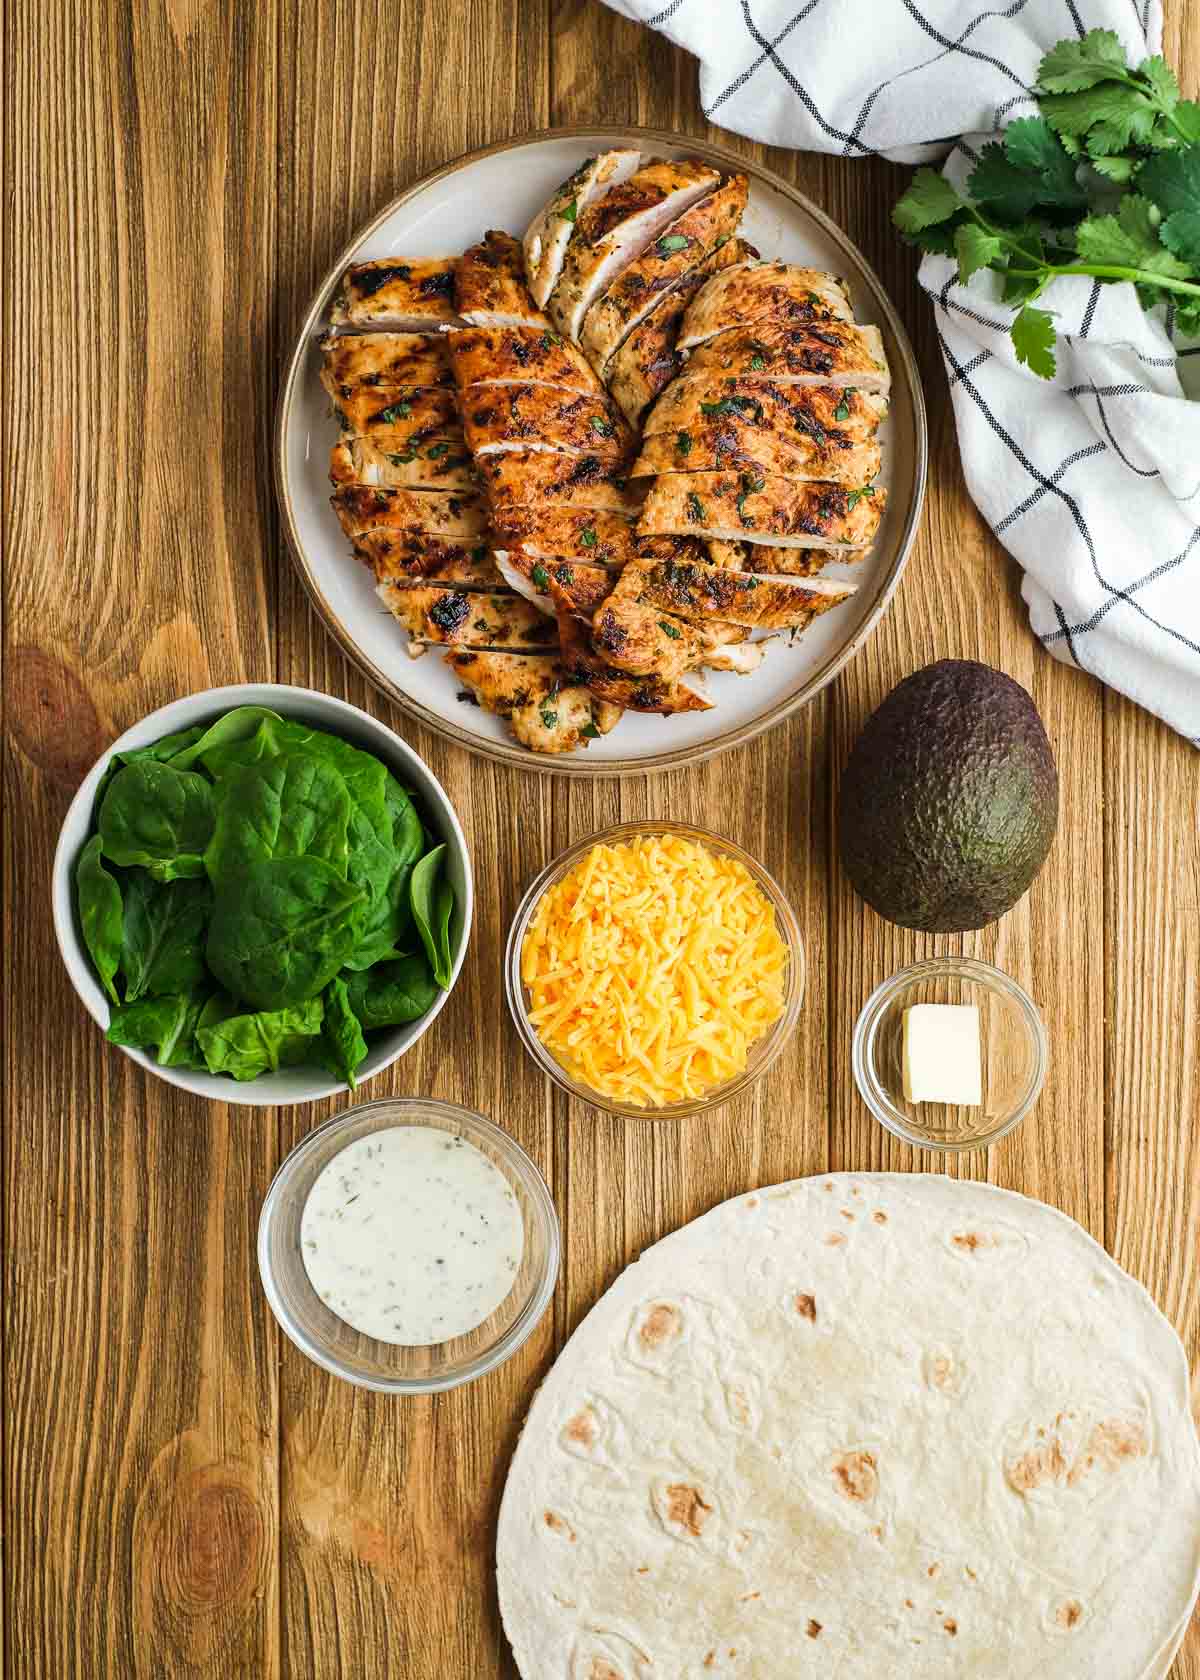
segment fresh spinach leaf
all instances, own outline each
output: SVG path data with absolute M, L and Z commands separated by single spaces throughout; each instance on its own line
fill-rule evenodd
M 226 1017 L 216 1024 L 197 1027 L 196 1037 L 210 1072 L 230 1074 L 236 1081 L 245 1082 L 283 1066 L 296 1065 L 312 1058 L 317 1048 L 316 1040 L 322 1028 L 323 1006 L 321 998 L 314 998 L 298 1006 Z
M 321 1040 L 322 1063 L 354 1090 L 356 1086 L 356 1070 L 367 1055 L 367 1046 L 359 1020 L 349 1002 L 346 981 L 337 976 L 325 990 Z
M 212 906 L 212 893 L 207 880 L 158 881 L 142 870 L 134 870 L 126 878 L 121 962 L 127 1004 L 146 996 L 161 996 L 184 993 L 204 981 L 204 937 Z
M 204 1002 L 203 995 L 179 994 L 144 998 L 134 1003 L 124 1005 L 114 1011 L 107 1034 L 109 1041 L 126 1047 L 157 1051 L 157 1059 L 161 1065 L 201 1068 L 205 1065 L 196 1051 L 195 1030 Z
M 186 730 L 174 733 L 150 745 L 113 754 L 106 767 L 97 789 L 94 809 L 98 809 L 110 782 L 121 767 L 146 758 L 165 763 L 173 756 L 200 738 L 204 732 L 202 726 L 195 726 Z
M 207 944 L 208 967 L 229 992 L 260 1010 L 277 1010 L 315 998 L 344 965 L 361 935 L 368 903 L 366 893 L 340 876 L 331 864 L 314 857 L 282 857 L 251 864 L 235 882 L 218 884 Z
M 347 870 L 350 797 L 343 778 L 329 762 L 303 753 L 289 752 L 234 771 L 221 782 L 216 827 L 204 860 L 213 881 L 233 880 L 252 864 L 280 856 L 315 856 L 327 861 L 344 877 Z
M 204 874 L 203 853 L 211 837 L 216 817 L 212 785 L 200 774 L 178 770 L 149 758 L 122 767 L 111 781 L 100 808 L 99 827 L 104 855 L 119 866 L 144 866 L 156 879 L 167 880 Z
M 351 975 L 347 982 L 348 1003 L 366 1032 L 419 1019 L 433 1006 L 440 990 L 424 954 L 416 954 L 378 967 L 370 971 Z
M 388 772 L 385 783 L 385 838 L 380 838 L 359 807 L 352 816 L 348 878 L 369 894 L 370 902 L 360 942 L 345 966 L 357 971 L 400 955 L 400 943 L 412 924 L 408 887 L 409 875 L 424 846 L 423 828 L 412 801 L 396 779 Z
M 453 892 L 448 883 L 440 880 L 440 873 L 447 846 L 443 842 L 426 853 L 413 869 L 410 884 L 410 895 L 413 918 L 437 983 L 444 989 L 448 988 L 451 963 L 449 947 L 449 921 L 453 906 Z
M 103 865 L 101 836 L 97 833 L 87 842 L 76 864 L 75 881 L 78 914 L 84 941 L 104 990 L 115 1005 L 120 1001 L 114 982 L 121 958 L 123 907 L 121 891 L 116 880 Z
M 197 760 L 203 761 L 207 755 L 226 745 L 251 738 L 265 720 L 282 721 L 278 714 L 267 708 L 253 705 L 236 708 L 224 714 L 206 729 L 198 729 L 191 741 L 184 742 L 169 756 L 173 769 L 190 769 Z

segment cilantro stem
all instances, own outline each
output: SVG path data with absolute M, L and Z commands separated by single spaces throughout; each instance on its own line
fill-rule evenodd
M 1136 72 L 1120 71 L 1113 68 L 1105 76 L 1103 80 L 1117 82 L 1132 88 L 1146 98 L 1152 107 L 1164 121 L 1168 123 L 1186 146 L 1193 143 L 1187 131 L 1181 127 L 1172 110 L 1151 85 Z
M 1086 264 L 1054 265 L 1038 265 L 1034 270 L 1015 268 L 1010 264 L 1006 272 L 1023 278 L 1040 279 L 1039 293 L 1053 277 L 1078 275 L 1103 279 L 1128 280 L 1135 283 L 1200 297 L 1200 283 L 1182 280 L 1145 270 L 1114 265 Z

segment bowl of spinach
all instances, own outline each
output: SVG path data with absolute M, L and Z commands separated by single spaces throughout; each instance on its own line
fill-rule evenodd
M 164 707 L 124 734 L 86 777 L 66 816 L 54 862 L 55 929 L 70 978 L 110 1041 L 167 1081 L 218 1100 L 260 1104 L 312 1101 L 358 1085 L 402 1054 L 434 1021 L 457 977 L 466 950 L 472 914 L 472 874 L 462 829 L 440 782 L 399 736 L 362 710 L 314 691 L 278 685 L 244 685 L 200 693 Z

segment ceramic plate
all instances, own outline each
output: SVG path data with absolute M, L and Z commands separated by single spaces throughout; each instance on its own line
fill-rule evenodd
M 909 342 L 880 284 L 861 254 L 825 214 L 782 179 L 722 148 L 650 130 L 595 127 L 545 132 L 459 159 L 411 187 L 361 230 L 340 255 L 313 298 L 287 369 L 277 416 L 276 470 L 284 527 L 304 582 L 327 626 L 366 675 L 394 701 L 437 731 L 474 751 L 532 770 L 587 776 L 619 774 L 687 764 L 746 741 L 808 702 L 856 652 L 877 624 L 901 575 L 917 526 L 927 471 L 924 405 Z M 868 559 L 852 567 L 834 564 L 823 575 L 850 578 L 860 587 L 851 601 L 818 619 L 793 645 L 779 637 L 760 669 L 748 678 L 722 672 L 708 677 L 713 710 L 667 718 L 626 713 L 612 733 L 574 754 L 543 758 L 515 743 L 502 720 L 457 699 L 460 686 L 435 649 L 414 662 L 405 651 L 407 636 L 379 603 L 369 573 L 354 558 L 331 508 L 327 461 L 337 433 L 319 377 L 318 339 L 340 274 L 348 264 L 387 255 L 436 256 L 459 253 L 495 226 L 519 235 L 554 188 L 590 153 L 625 145 L 666 156 L 699 156 L 726 171 L 747 171 L 752 187 L 741 231 L 765 256 L 800 262 L 845 276 L 857 319 L 881 328 L 893 376 L 890 413 L 880 432 L 890 503 Z

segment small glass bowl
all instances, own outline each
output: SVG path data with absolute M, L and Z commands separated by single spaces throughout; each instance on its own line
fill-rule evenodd
M 557 857 L 532 881 L 519 905 L 508 936 L 504 965 L 506 994 L 513 1019 L 526 1050 L 548 1078 L 571 1095 L 607 1113 L 627 1118 L 657 1120 L 679 1119 L 715 1110 L 761 1078 L 777 1059 L 796 1026 L 805 988 L 806 973 L 804 947 L 798 921 L 782 890 L 765 868 L 738 845 L 712 832 L 683 823 L 659 820 L 622 823 L 580 839 Z M 791 955 L 783 1012 L 772 1028 L 751 1046 L 744 1071 L 692 1099 L 656 1108 L 617 1103 L 574 1078 L 543 1045 L 529 1019 L 529 996 L 521 978 L 521 955 L 526 932 L 544 892 L 561 880 L 593 846 L 615 844 L 639 837 L 668 835 L 682 838 L 742 863 L 774 908 L 779 932 Z
M 451 1103 L 421 1098 L 388 1098 L 348 1108 L 311 1132 L 284 1160 L 271 1185 L 261 1211 L 258 1235 L 258 1263 L 268 1303 L 285 1334 L 308 1358 L 331 1373 L 359 1387 L 392 1394 L 425 1394 L 456 1388 L 499 1367 L 524 1343 L 546 1311 L 554 1290 L 560 1263 L 560 1230 L 553 1201 L 538 1168 L 514 1140 L 484 1117 Z M 319 1298 L 310 1281 L 301 1250 L 301 1217 L 317 1175 L 342 1149 L 365 1135 L 409 1124 L 434 1127 L 466 1139 L 500 1171 L 516 1197 L 524 1223 L 524 1253 L 513 1287 L 491 1316 L 471 1332 L 438 1345 L 414 1347 L 383 1343 L 345 1323 Z
M 950 1153 L 986 1147 L 1011 1132 L 1035 1104 L 1047 1073 L 1049 1054 L 1047 1034 L 1038 1009 L 1023 988 L 996 967 L 973 959 L 949 956 L 930 959 L 902 969 L 878 987 L 865 1003 L 854 1028 L 851 1063 L 859 1092 L 877 1119 L 894 1135 L 918 1147 Z M 924 1003 L 975 1004 L 979 1009 L 983 1099 L 980 1107 L 908 1102 L 903 1094 L 902 1048 L 904 1011 L 911 1006 Z

